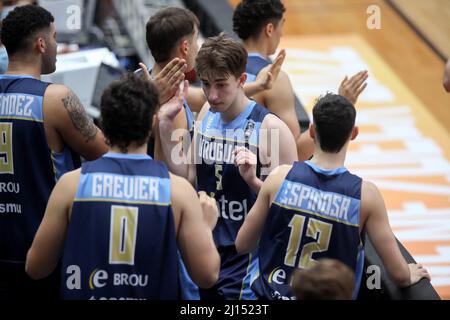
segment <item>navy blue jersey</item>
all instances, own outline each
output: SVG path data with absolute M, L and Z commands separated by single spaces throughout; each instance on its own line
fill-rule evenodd
M 256 195 L 240 175 L 238 167 L 234 163 L 233 151 L 236 147 L 245 146 L 258 157 L 257 172 L 258 177 L 262 166 L 259 160 L 259 131 L 264 118 L 269 112 L 264 108 L 252 101 L 238 117 L 226 124 L 222 121 L 220 113 L 215 113 L 210 110 L 203 119 L 198 134 L 196 148 L 197 180 L 198 190 L 203 191 L 215 198 L 218 203 L 220 216 L 213 232 L 215 242 L 217 247 L 234 246 L 236 235 L 246 216 L 256 200 Z
M 252 82 L 254 81 L 261 70 L 262 69 L 268 65 L 272 63 L 271 62 L 259 54 L 257 53 L 249 53 L 248 56 L 246 68 L 247 78 L 247 82 Z
M 73 206 L 62 263 L 62 298 L 67 299 L 178 299 L 180 295 L 178 275 L 178 258 L 174 220 L 170 202 L 171 197 L 169 172 L 162 162 L 155 161 L 146 155 L 128 155 L 108 153 L 99 160 L 83 163 L 79 185 Z
M 358 292 L 363 264 L 363 253 L 359 231 L 360 217 L 360 204 L 362 179 L 348 172 L 346 168 L 340 168 L 333 170 L 324 170 L 316 166 L 311 162 L 295 162 L 278 192 L 271 206 L 259 243 L 259 274 L 253 282 L 251 287 L 258 297 L 264 299 L 294 299 L 293 295 L 289 288 L 292 273 L 295 268 L 311 268 L 321 258 L 330 258 L 339 260 L 349 266 L 355 273 L 355 297 Z
M 8 75 L 0 75 L 0 263 L 24 263 L 29 248 L 39 225 L 43 217 L 48 199 L 58 177 L 76 166 L 70 150 L 66 148 L 60 153 L 52 152 L 48 146 L 44 129 L 43 106 L 43 97 L 49 84 L 38 80 L 30 76 Z

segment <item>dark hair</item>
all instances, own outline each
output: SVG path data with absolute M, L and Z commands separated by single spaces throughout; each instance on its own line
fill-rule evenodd
M 276 26 L 282 18 L 285 11 L 286 10 L 283 4 L 280 0 L 243 0 L 237 7 L 234 12 L 233 19 L 233 29 L 238 36 L 242 39 L 245 40 L 249 38 L 256 38 L 260 35 L 261 29 L 271 22 Z
M 242 43 L 227 37 L 223 33 L 218 36 L 206 39 L 198 53 L 196 60 L 196 72 L 200 78 L 212 79 L 223 76 L 228 77 L 232 75 L 238 78 L 245 72 L 247 61 L 247 53 Z
M 169 7 L 159 11 L 150 18 L 146 26 L 146 39 L 148 47 L 157 63 L 165 62 L 169 60 L 174 48 L 183 37 L 194 34 L 195 26 L 198 28 L 199 24 L 198 18 L 190 11 L 186 9 L 177 7 Z
M 348 300 L 352 299 L 354 287 L 354 273 L 346 264 L 334 259 L 322 258 L 315 266 L 310 269 L 296 269 L 293 274 L 292 285 L 292 291 L 298 300 Z
M 313 109 L 313 119 L 315 126 L 317 137 L 319 141 L 321 149 L 326 152 L 336 153 L 340 151 L 347 141 L 355 124 L 356 111 L 353 105 L 345 97 L 330 93 L 327 94 L 319 98 Z
M 113 82 L 104 92 L 101 99 L 101 122 L 103 131 L 109 145 L 119 147 L 122 151 L 126 152 L 129 145 L 134 143 L 138 146 L 143 145 L 149 138 L 153 116 L 159 105 L 159 95 L 157 89 L 154 84 L 143 78 L 133 74 L 129 74 L 118 80 Z
M 7 15 L 7 17 L 2 21 L 1 32 L 1 42 L 6 48 L 8 55 L 14 55 L 15 53 L 23 51 L 27 49 L 30 41 L 37 33 L 49 27 L 54 22 L 54 18 L 50 12 L 43 8 L 35 5 L 27 5 L 18 7 L 17 7 Z

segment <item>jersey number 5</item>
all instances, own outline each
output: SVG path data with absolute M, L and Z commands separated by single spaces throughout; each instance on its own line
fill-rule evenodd
M 299 268 L 304 268 L 308 269 L 314 266 L 318 262 L 312 258 L 313 253 L 318 252 L 324 252 L 328 249 L 333 225 L 313 218 L 309 218 L 307 227 L 306 236 L 314 239 L 317 241 L 308 243 L 303 246 L 298 265 Z M 294 268 L 301 241 L 301 237 L 306 218 L 301 215 L 294 215 L 289 224 L 291 231 L 288 245 L 284 261 L 285 265 L 293 267 Z
M 109 259 L 109 264 L 123 264 L 134 265 L 134 261 L 136 241 L 138 217 L 138 207 L 112 206 L 111 209 L 110 242 Z
M 14 174 L 13 157 L 12 139 L 12 135 L 13 123 L 0 123 L 0 174 Z

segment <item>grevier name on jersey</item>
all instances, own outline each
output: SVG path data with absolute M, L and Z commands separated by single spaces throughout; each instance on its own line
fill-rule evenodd
M 32 117 L 32 110 L 31 105 L 33 104 L 35 97 L 27 95 L 22 95 L 10 94 L 8 95 L 0 95 L 0 106 L 1 104 L 0 113 L 1 116 L 19 116 Z
M 96 197 L 117 198 L 134 200 L 155 201 L 159 200 L 159 178 L 140 176 L 127 176 L 103 174 L 94 174 L 92 181 L 92 196 Z
M 351 198 L 336 193 L 326 192 L 298 183 L 287 182 L 285 185 L 281 194 L 280 204 L 295 207 L 300 209 L 312 211 L 317 213 L 347 221 L 348 221 L 348 215 L 351 203 Z

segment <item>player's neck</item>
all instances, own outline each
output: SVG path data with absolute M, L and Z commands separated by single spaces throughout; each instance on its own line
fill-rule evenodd
M 9 62 L 8 67 L 6 74 L 15 75 L 28 75 L 33 77 L 36 79 L 40 80 L 41 75 L 41 71 L 39 66 L 35 63 L 31 63 L 24 62 L 20 60 L 11 59 Z
M 127 151 L 126 153 L 118 147 L 114 146 L 112 146 L 109 148 L 109 152 L 113 153 L 122 154 L 141 154 L 146 155 L 147 153 L 147 143 L 144 144 L 140 146 L 133 145 L 133 144 L 127 147 Z
M 243 112 L 250 102 L 250 101 L 245 95 L 243 91 L 243 89 L 241 89 L 237 96 L 235 100 L 230 106 L 227 110 L 221 113 L 221 118 L 223 122 L 228 123 L 232 121 L 237 117 Z
M 316 146 L 311 162 L 312 162 L 319 167 L 326 170 L 332 170 L 337 168 L 344 167 L 346 155 L 347 148 L 344 147 L 340 152 L 336 153 L 330 153 L 322 151 L 318 146 Z
M 244 42 L 244 45 L 248 53 L 257 53 L 261 55 L 265 58 L 267 59 L 269 55 L 268 48 L 268 46 L 265 41 L 258 40 L 260 41 L 249 39 Z

